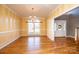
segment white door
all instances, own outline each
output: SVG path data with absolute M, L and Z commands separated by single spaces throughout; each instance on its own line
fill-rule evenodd
M 54 31 L 55 37 L 61 37 L 66 36 L 66 20 L 55 20 L 55 30 Z
M 29 22 L 28 25 L 28 35 L 31 36 L 35 36 L 40 35 L 40 22 Z
M 28 23 L 28 35 L 33 35 L 34 33 L 34 26 L 33 25 L 35 24 L 31 23 Z
M 35 33 L 35 35 L 39 35 L 40 33 L 40 23 L 34 23 L 35 27 L 34 31 Z

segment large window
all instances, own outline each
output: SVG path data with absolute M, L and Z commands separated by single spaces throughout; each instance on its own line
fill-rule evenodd
M 39 19 L 36 19 L 32 20 L 28 20 L 28 35 L 40 35 L 40 20 Z

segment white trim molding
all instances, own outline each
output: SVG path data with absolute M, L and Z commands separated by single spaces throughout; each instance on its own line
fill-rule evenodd
M 68 37 L 75 38 L 75 36 L 74 36 L 68 35 L 70 36 L 65 36 Z
M 0 45 L 0 49 L 4 48 L 5 47 L 19 38 L 21 37 L 19 36 L 17 36 L 17 37 L 11 40 L 8 40 L 4 42 L 1 44 Z
M 66 13 L 67 12 L 68 12 L 74 9 L 75 8 L 79 7 L 79 4 L 75 6 L 71 8 L 70 8 L 67 10 L 63 12 L 59 15 L 53 18 L 56 18 Z
M 13 32 L 21 31 L 19 30 L 12 30 L 10 31 L 6 31 L 0 32 L 0 36 L 2 34 Z
M 75 40 L 78 40 L 78 35 L 79 27 L 76 27 L 75 30 Z

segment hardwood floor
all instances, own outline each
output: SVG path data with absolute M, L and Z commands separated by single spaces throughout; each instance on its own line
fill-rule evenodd
M 53 40 L 52 42 L 48 37 L 44 36 L 46 37 L 22 37 L 12 43 L 4 48 L 0 50 L 0 54 L 78 54 L 79 52 L 79 44 L 76 44 L 75 40 L 71 38 L 55 38 L 54 42 Z

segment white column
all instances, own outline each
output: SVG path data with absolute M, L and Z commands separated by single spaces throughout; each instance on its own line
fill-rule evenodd
M 75 40 L 77 40 L 77 28 L 75 28 Z

